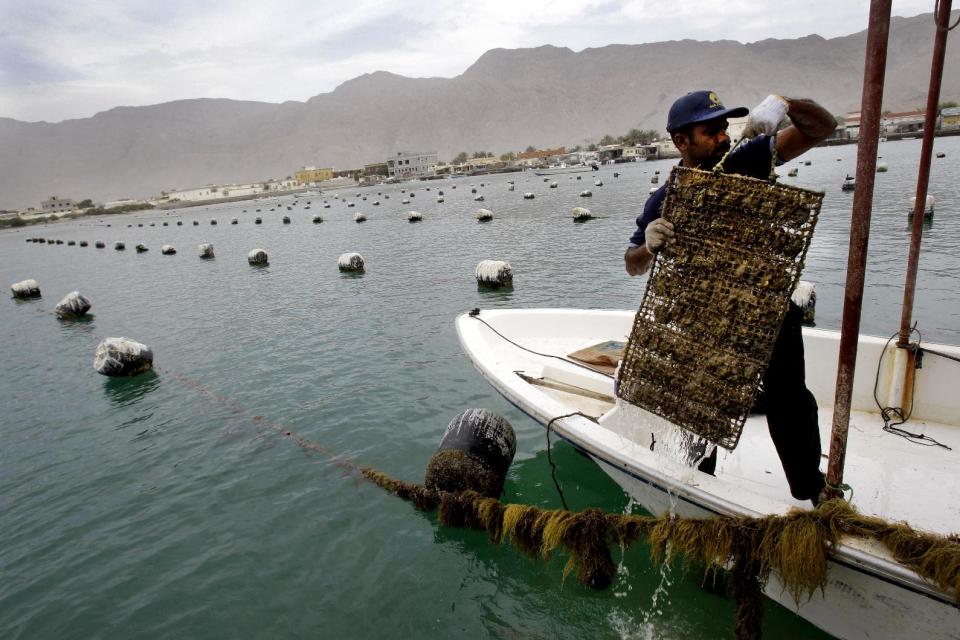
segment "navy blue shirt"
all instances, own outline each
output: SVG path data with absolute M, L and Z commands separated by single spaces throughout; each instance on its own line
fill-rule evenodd
M 740 145 L 727 159 L 724 166 L 725 173 L 743 175 L 760 179 L 767 179 L 770 173 L 774 139 L 763 134 Z M 666 191 L 667 184 L 666 183 L 649 196 L 642 213 L 636 219 L 637 228 L 630 239 L 630 246 L 642 246 L 645 242 L 645 229 L 648 224 L 661 216 L 661 210 Z

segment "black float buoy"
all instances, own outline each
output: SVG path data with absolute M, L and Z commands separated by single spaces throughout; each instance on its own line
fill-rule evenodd
M 436 452 L 431 458 L 426 469 L 424 485 L 428 489 L 458 493 L 469 489 L 489 497 L 498 498 L 502 493 L 505 478 L 516 451 L 516 436 L 510 424 L 505 418 L 486 409 L 468 409 L 455 417 L 447 427 Z

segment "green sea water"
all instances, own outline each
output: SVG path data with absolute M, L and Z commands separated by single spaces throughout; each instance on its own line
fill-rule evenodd
M 621 567 L 612 589 L 596 593 L 562 576 L 564 556 L 544 563 L 492 544 L 481 533 L 451 529 L 360 479 L 354 465 L 370 465 L 401 479 L 419 481 L 448 421 L 466 407 L 486 407 L 507 416 L 517 432 L 518 452 L 506 484 L 505 500 L 555 507 L 561 504 L 550 477 L 543 429 L 507 404 L 474 371 L 456 342 L 454 316 L 473 307 L 637 308 L 645 281 L 624 275 L 621 256 L 656 169 L 666 176 L 671 161 L 606 167 L 582 180 L 557 175 L 557 190 L 530 173 L 426 182 L 334 192 L 322 198 L 259 201 L 110 217 L 0 232 L 0 284 L 35 277 L 43 290 L 43 299 L 0 303 L 0 398 L 0 638 L 732 638 L 733 602 L 704 588 L 699 572 L 653 565 L 644 547 L 613 553 Z M 926 231 L 915 317 L 926 341 L 960 344 L 960 168 L 960 137 L 936 140 L 948 157 L 935 160 L 930 189 L 937 199 L 935 222 Z M 918 140 L 880 144 L 889 172 L 878 176 L 863 331 L 886 337 L 897 330 L 908 239 L 907 218 L 920 144 Z M 803 277 L 818 283 L 818 327 L 839 327 L 852 196 L 839 190 L 844 174 L 855 172 L 855 146 L 811 150 L 798 177 L 783 180 L 828 192 Z M 618 513 L 636 507 L 590 460 L 562 442 L 552 451 L 570 508 L 598 507 Z M 155 349 L 157 371 L 128 380 L 102 378 L 92 370 L 93 349 L 106 336 L 131 336 Z M 769 637 L 818 638 L 824 635 L 786 609 L 767 601 L 765 629 Z M 508 259 L 516 274 L 511 291 L 487 292 L 477 289 L 472 270 L 481 259 Z M 51 313 L 58 298 L 76 288 L 93 301 L 92 319 L 61 323 Z M 360 251 L 368 266 L 362 277 L 339 274 L 336 257 L 347 251 Z M 245 255 L 255 246 L 268 250 L 269 267 L 250 268 Z M 34 236 L 91 242 L 87 247 L 25 243 Z M 571 223 L 570 208 L 586 205 L 599 217 L 585 224 Z M 199 242 L 213 242 L 217 258 L 205 262 L 196 256 Z M 472 214 L 479 205 L 494 211 L 494 221 L 479 225 Z M 423 212 L 422 224 L 405 221 L 410 209 Z M 177 256 L 160 256 L 160 244 L 174 244 Z M 352 222 L 354 212 L 365 211 L 367 223 Z M 125 253 L 111 249 L 117 239 L 128 243 Z M 141 241 L 151 250 L 139 255 L 131 248 Z M 487 200 L 474 203 L 472 185 Z M 414 190 L 409 206 L 400 189 Z

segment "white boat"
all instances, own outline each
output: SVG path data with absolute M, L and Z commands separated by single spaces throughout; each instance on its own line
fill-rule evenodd
M 636 407 L 617 406 L 611 374 L 585 367 L 568 356 L 576 351 L 610 341 L 625 342 L 632 328 L 634 311 L 543 309 L 537 310 L 490 310 L 458 316 L 456 326 L 460 343 L 478 371 L 512 404 L 541 424 L 577 411 L 584 414 L 557 419 L 551 426 L 553 433 L 588 455 L 635 500 L 655 515 L 673 509 L 678 515 L 695 517 L 779 514 L 811 505 L 792 499 L 763 415 L 749 417 L 735 451 L 720 450 L 714 475 L 699 472 L 650 444 L 668 441 L 673 425 Z M 897 348 L 881 338 L 860 336 L 844 480 L 856 489 L 851 502 L 859 512 L 910 523 L 915 528 L 946 535 L 955 532 L 960 521 L 960 502 L 954 499 L 960 480 L 956 454 L 960 449 L 960 398 L 956 385 L 960 347 L 931 345 L 915 378 L 913 415 L 907 426 L 955 449 L 919 445 L 885 431 L 872 393 L 880 359 L 878 394 L 882 401 L 903 391 L 894 372 Z M 827 632 L 841 638 L 960 638 L 960 612 L 952 597 L 896 562 L 879 543 L 848 538 L 830 555 L 827 588 L 797 605 L 773 573 L 765 594 Z M 806 328 L 804 336 L 808 387 L 818 400 L 822 442 L 829 443 L 840 333 Z

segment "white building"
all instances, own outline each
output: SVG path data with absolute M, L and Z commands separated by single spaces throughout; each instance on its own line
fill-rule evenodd
M 386 160 L 388 175 L 393 178 L 403 179 L 435 175 L 438 162 L 438 152 L 399 152 L 393 157 Z
M 57 196 L 51 196 L 50 198 L 41 202 L 41 208 L 44 213 L 59 213 L 72 211 L 74 207 L 74 203 L 72 199 L 60 198 Z
M 168 191 L 163 194 L 168 201 L 192 201 L 190 202 L 213 200 L 224 198 L 255 195 L 262 193 L 294 190 L 302 187 L 295 179 L 285 179 L 283 180 L 272 180 L 259 183 L 244 184 L 208 185 L 201 187 Z

